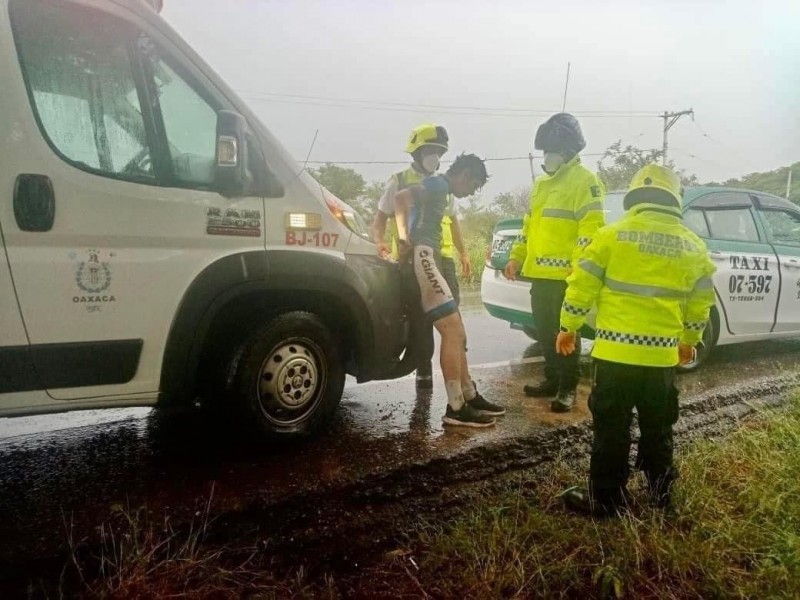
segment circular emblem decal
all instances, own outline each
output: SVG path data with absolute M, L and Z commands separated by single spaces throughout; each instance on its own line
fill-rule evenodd
M 109 288 L 111 281 L 111 273 L 107 263 L 103 262 L 89 261 L 91 262 L 81 262 L 78 267 L 76 274 L 76 281 L 78 286 L 84 291 L 88 293 L 97 293 L 102 292 Z

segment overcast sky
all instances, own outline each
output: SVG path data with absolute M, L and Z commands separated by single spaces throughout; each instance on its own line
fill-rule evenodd
M 584 161 L 594 170 L 598 154 L 616 140 L 648 149 L 662 146 L 662 121 L 656 113 L 694 108 L 696 121 L 684 116 L 669 132 L 670 159 L 705 182 L 781 167 L 800 160 L 800 0 L 586 1 L 459 0 L 445 1 L 166 0 L 163 15 L 240 94 L 299 161 L 305 160 L 316 130 L 320 132 L 310 157 L 311 161 L 407 161 L 403 149 L 410 128 L 427 120 L 446 125 L 451 141 L 450 159 L 463 150 L 489 158 L 525 156 L 532 151 L 533 132 L 546 115 L 562 108 L 567 61 L 572 63 L 566 111 L 614 111 L 612 117 L 579 116 L 588 144 Z M 485 198 L 524 185 L 531 179 L 528 159 L 490 162 Z M 384 180 L 402 165 L 350 165 L 370 180 Z

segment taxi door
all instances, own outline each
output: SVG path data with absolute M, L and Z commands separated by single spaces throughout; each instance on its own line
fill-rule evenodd
M 780 280 L 781 273 L 776 254 L 757 224 L 753 202 L 750 196 L 743 192 L 719 191 L 706 194 L 693 201 L 684 213 L 684 223 L 705 240 L 711 258 L 717 269 L 713 278 L 724 327 L 733 335 L 762 334 L 772 332 L 781 289 Z
M 781 274 L 781 286 L 777 311 L 777 317 L 773 331 L 778 332 L 800 332 L 800 211 L 790 202 L 780 198 L 763 195 L 754 196 L 758 214 L 766 232 L 767 238 L 778 257 L 778 264 Z

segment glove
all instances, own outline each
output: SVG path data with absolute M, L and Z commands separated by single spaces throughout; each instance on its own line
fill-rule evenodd
M 566 332 L 562 331 L 558 333 L 556 341 L 556 351 L 564 356 L 568 356 L 575 352 L 576 346 L 576 332 Z
M 678 347 L 679 361 L 679 365 L 685 365 L 695 361 L 696 359 L 696 347 L 683 343 L 679 343 Z

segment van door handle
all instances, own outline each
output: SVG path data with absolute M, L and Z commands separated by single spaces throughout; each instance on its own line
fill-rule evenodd
M 714 260 L 725 260 L 726 256 L 726 255 L 719 251 L 712 251 L 709 253 L 713 261 Z
M 51 180 L 46 175 L 32 174 L 21 174 L 16 177 L 13 200 L 15 219 L 21 231 L 38 232 L 46 232 L 52 229 L 55 216 L 55 201 L 54 192 Z

